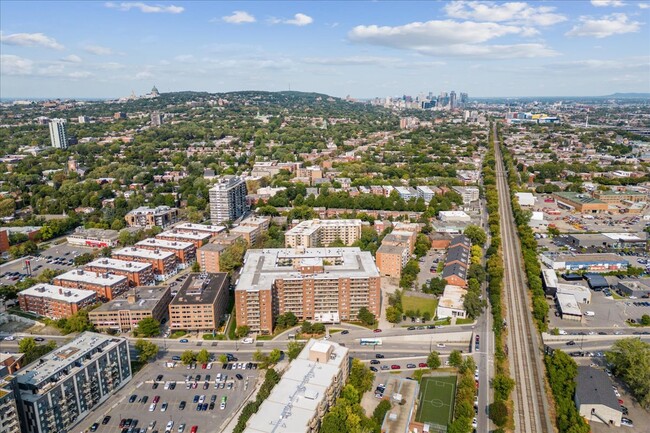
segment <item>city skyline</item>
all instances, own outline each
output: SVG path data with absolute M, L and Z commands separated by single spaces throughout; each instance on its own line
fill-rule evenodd
M 650 92 L 650 2 L 610 0 L 566 2 L 346 2 L 223 2 L 2 2 L 0 9 L 1 45 L 0 98 L 46 97 L 111 98 L 144 93 L 155 83 L 162 92 L 183 91 L 289 90 L 312 91 L 342 97 L 368 98 L 456 90 L 478 97 L 509 96 L 595 96 L 623 92 Z

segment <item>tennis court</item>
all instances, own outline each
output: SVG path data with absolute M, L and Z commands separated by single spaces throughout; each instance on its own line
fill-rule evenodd
M 452 420 L 456 388 L 456 376 L 436 376 L 432 377 L 423 377 L 420 384 L 420 402 L 416 416 L 416 420 L 420 422 L 432 424 L 446 427 Z

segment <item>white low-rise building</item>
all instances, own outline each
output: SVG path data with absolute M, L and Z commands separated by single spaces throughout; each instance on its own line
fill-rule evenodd
M 438 215 L 440 220 L 444 222 L 470 222 L 471 220 L 470 216 L 466 212 L 462 211 L 440 211 Z
M 436 312 L 437 319 L 448 318 L 466 318 L 466 312 L 464 308 L 464 298 L 467 293 L 467 290 L 459 286 L 451 285 L 446 285 L 442 296 L 439 300 Z

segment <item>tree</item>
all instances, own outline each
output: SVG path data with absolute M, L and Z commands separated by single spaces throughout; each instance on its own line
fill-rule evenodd
M 195 261 L 192 266 L 192 272 L 199 273 L 201 269 L 200 265 L 198 261 Z
M 76 266 L 81 266 L 86 264 L 89 263 L 95 259 L 94 255 L 90 253 L 83 253 L 76 257 L 75 257 L 73 261 Z
M 300 353 L 304 347 L 304 343 L 302 343 L 295 341 L 290 341 L 287 345 L 287 354 L 288 358 L 290 361 L 296 358 Z
M 358 315 L 358 319 L 363 323 L 367 325 L 373 325 L 375 322 L 375 316 L 365 307 L 361 307 L 359 310 Z
M 487 240 L 487 236 L 485 232 L 481 227 L 474 225 L 468 225 L 464 231 L 464 235 L 468 237 L 473 244 L 478 245 L 484 245 Z
M 432 319 L 431 314 L 429 311 L 425 311 L 422 315 L 422 320 L 425 322 L 427 322 Z
M 289 328 L 295 326 L 298 322 L 298 320 L 294 313 L 290 312 L 285 313 L 277 316 L 276 319 L 276 328 L 280 329 L 280 330 Z
M 399 323 L 402 319 L 402 311 L 398 308 L 393 306 L 389 306 L 386 310 L 386 319 L 391 323 Z
M 26 365 L 40 358 L 50 352 L 56 348 L 56 341 L 49 341 L 48 343 L 41 345 L 37 344 L 33 337 L 28 337 L 23 339 L 19 343 L 19 352 L 24 353 L 24 358 L 22 362 Z
M 462 364 L 463 360 L 461 352 L 458 350 L 454 350 L 450 353 L 449 358 L 449 364 L 454 367 L 458 368 Z
M 228 362 L 228 358 L 227 355 L 223 354 L 221 354 L 218 359 L 220 363 L 225 364 Z
M 243 259 L 247 248 L 246 242 L 240 239 L 231 245 L 221 254 L 219 259 L 220 265 L 220 269 L 222 272 L 226 272 L 230 274 L 236 269 L 240 267 L 243 263 Z
M 247 335 L 250 331 L 250 327 L 245 325 L 241 325 L 243 326 L 238 326 L 235 331 L 235 335 L 237 338 L 241 338 Z
M 429 355 L 427 359 L 427 365 L 432 369 L 436 369 L 440 367 L 441 363 L 440 356 L 439 358 L 439 353 L 436 351 L 432 351 Z
M 386 414 L 391 408 L 391 404 L 389 400 L 385 399 L 382 399 L 373 412 L 372 417 L 378 425 L 382 424 Z
M 623 379 L 626 383 L 635 397 L 644 408 L 650 408 L 650 344 L 643 341 L 637 338 L 626 338 L 616 341 L 613 345 L 611 351 L 606 352 L 606 358 L 608 362 L 612 364 L 612 370 L 615 375 Z
M 273 349 L 270 353 L 268 357 L 269 363 L 272 364 L 276 364 L 281 360 L 282 354 L 280 350 L 278 349 Z
M 0 200 L 0 217 L 8 217 L 13 216 L 13 215 L 15 211 L 16 207 L 14 199 L 10 198 L 8 198 Z
M 495 399 L 507 400 L 511 392 L 514 387 L 515 383 L 514 379 L 504 374 L 496 374 L 492 381 L 492 386 L 494 390 L 495 394 Z
M 186 365 L 192 364 L 192 363 L 196 362 L 196 353 L 191 350 L 187 350 L 182 353 L 181 358 L 181 362 Z
M 507 406 L 503 400 L 497 400 L 491 404 L 489 410 L 490 418 L 497 426 L 501 427 L 505 426 L 508 419 L 508 410 Z
M 209 352 L 205 349 L 201 349 L 196 356 L 196 360 L 197 362 L 202 364 L 204 363 L 208 363 L 210 360 L 210 356 Z
M 649 326 L 650 324 L 650 315 L 646 314 L 643 314 L 641 318 L 640 323 L 645 326 Z
M 372 387 L 374 379 L 374 373 L 370 370 L 368 366 L 364 365 L 359 359 L 353 358 L 352 363 L 348 380 L 350 384 L 356 388 L 360 393 L 364 393 L 370 390 Z
M 311 334 L 313 331 L 312 327 L 313 327 L 312 323 L 308 321 L 304 320 L 301 326 L 301 333 L 307 334 Z
M 29 337 L 22 339 L 19 343 L 19 352 L 26 353 L 30 352 L 30 351 L 34 350 L 37 345 L 35 340 L 31 337 Z
M 158 336 L 160 333 L 160 324 L 157 320 L 152 317 L 146 317 L 148 318 L 141 319 L 138 323 L 136 330 L 138 335 L 149 338 L 150 337 Z
M 142 339 L 138 339 L 135 344 L 135 348 L 138 353 L 138 360 L 143 363 L 149 362 L 153 360 L 158 356 L 159 346 L 152 342 Z
M 318 322 L 313 324 L 311 329 L 313 334 L 321 334 L 325 333 L 325 325 L 322 323 Z

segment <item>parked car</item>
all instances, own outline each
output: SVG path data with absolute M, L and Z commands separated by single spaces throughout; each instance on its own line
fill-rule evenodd
M 381 364 L 380 363 L 380 361 L 376 359 L 372 359 L 374 360 L 370 360 L 370 364 L 373 365 Z
M 394 370 L 401 369 L 400 365 L 394 364 L 389 367 Z

